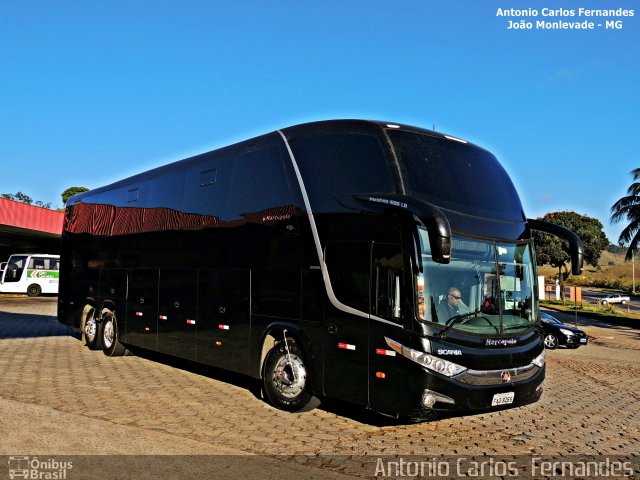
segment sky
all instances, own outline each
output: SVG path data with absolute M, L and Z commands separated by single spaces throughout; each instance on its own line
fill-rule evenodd
M 95 188 L 161 165 L 291 125 L 309 121 L 340 118 L 376 119 L 431 128 L 478 144 L 493 152 L 509 172 L 520 194 L 527 217 L 534 218 L 553 211 L 570 210 L 600 219 L 609 240 L 615 244 L 625 223 L 610 225 L 610 207 L 631 185 L 630 171 L 640 166 L 640 3 L 636 0 L 414 0 L 236 1 L 189 0 L 117 1 L 26 0 L 0 2 L 0 194 L 21 191 L 56 208 L 62 207 L 61 192 L 72 185 Z M 577 16 L 579 9 L 634 9 L 635 16 L 623 18 L 622 29 L 568 30 L 508 29 L 508 17 L 497 16 L 498 8 L 536 9 L 539 15 L 525 21 L 601 22 L 608 19 Z M 562 19 L 541 16 L 542 8 L 576 10 L 576 16 Z M 492 188 L 489 179 L 478 179 L 478 188 Z

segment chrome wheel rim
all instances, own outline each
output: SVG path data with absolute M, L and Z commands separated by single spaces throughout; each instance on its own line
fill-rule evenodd
M 93 343 L 96 337 L 97 326 L 96 321 L 93 314 L 87 316 L 85 323 L 85 336 L 88 343 Z
M 103 335 L 103 340 L 104 346 L 108 349 L 113 345 L 114 339 L 114 328 L 112 319 L 108 318 L 105 322 L 104 326 Z
M 546 337 L 544 342 L 546 347 L 551 348 L 555 347 L 557 343 L 557 342 L 556 338 L 552 335 L 550 335 Z
M 279 360 L 274 369 L 272 379 L 278 391 L 286 398 L 293 399 L 302 393 L 306 384 L 306 369 L 301 358 L 296 355 L 289 355 L 284 357 Z

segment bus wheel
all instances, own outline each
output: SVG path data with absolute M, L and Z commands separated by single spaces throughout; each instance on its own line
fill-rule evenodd
M 85 345 L 91 350 L 97 350 L 102 348 L 102 323 L 97 321 L 95 317 L 95 308 L 91 307 L 86 309 L 83 317 L 82 332 Z
M 27 295 L 30 297 L 36 297 L 40 295 L 42 291 L 40 286 L 37 284 L 32 284 L 28 286 L 27 291 Z
M 104 354 L 111 357 L 124 355 L 128 353 L 126 347 L 120 342 L 120 338 L 116 316 L 111 310 L 104 310 L 102 317 L 102 336 L 103 350 Z
M 264 362 L 262 376 L 265 393 L 274 407 L 287 411 L 296 412 L 309 409 L 315 400 L 308 387 L 308 372 L 304 362 L 302 351 L 293 338 L 286 337 L 286 345 L 284 340 L 279 340 L 269 352 Z

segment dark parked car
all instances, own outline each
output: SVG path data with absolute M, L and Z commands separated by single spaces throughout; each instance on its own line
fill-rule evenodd
M 544 312 L 540 312 L 541 325 L 544 331 L 544 343 L 546 348 L 550 349 L 554 349 L 562 345 L 571 348 L 577 348 L 581 345 L 586 345 L 588 340 L 587 334 L 583 331 L 574 327 L 568 326 L 549 314 Z

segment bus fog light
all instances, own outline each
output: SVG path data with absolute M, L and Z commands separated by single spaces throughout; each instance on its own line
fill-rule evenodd
M 447 396 L 431 390 L 427 389 L 423 391 L 422 402 L 424 407 L 431 409 L 436 404 L 434 403 L 438 402 L 449 404 L 455 404 L 455 400 Z

